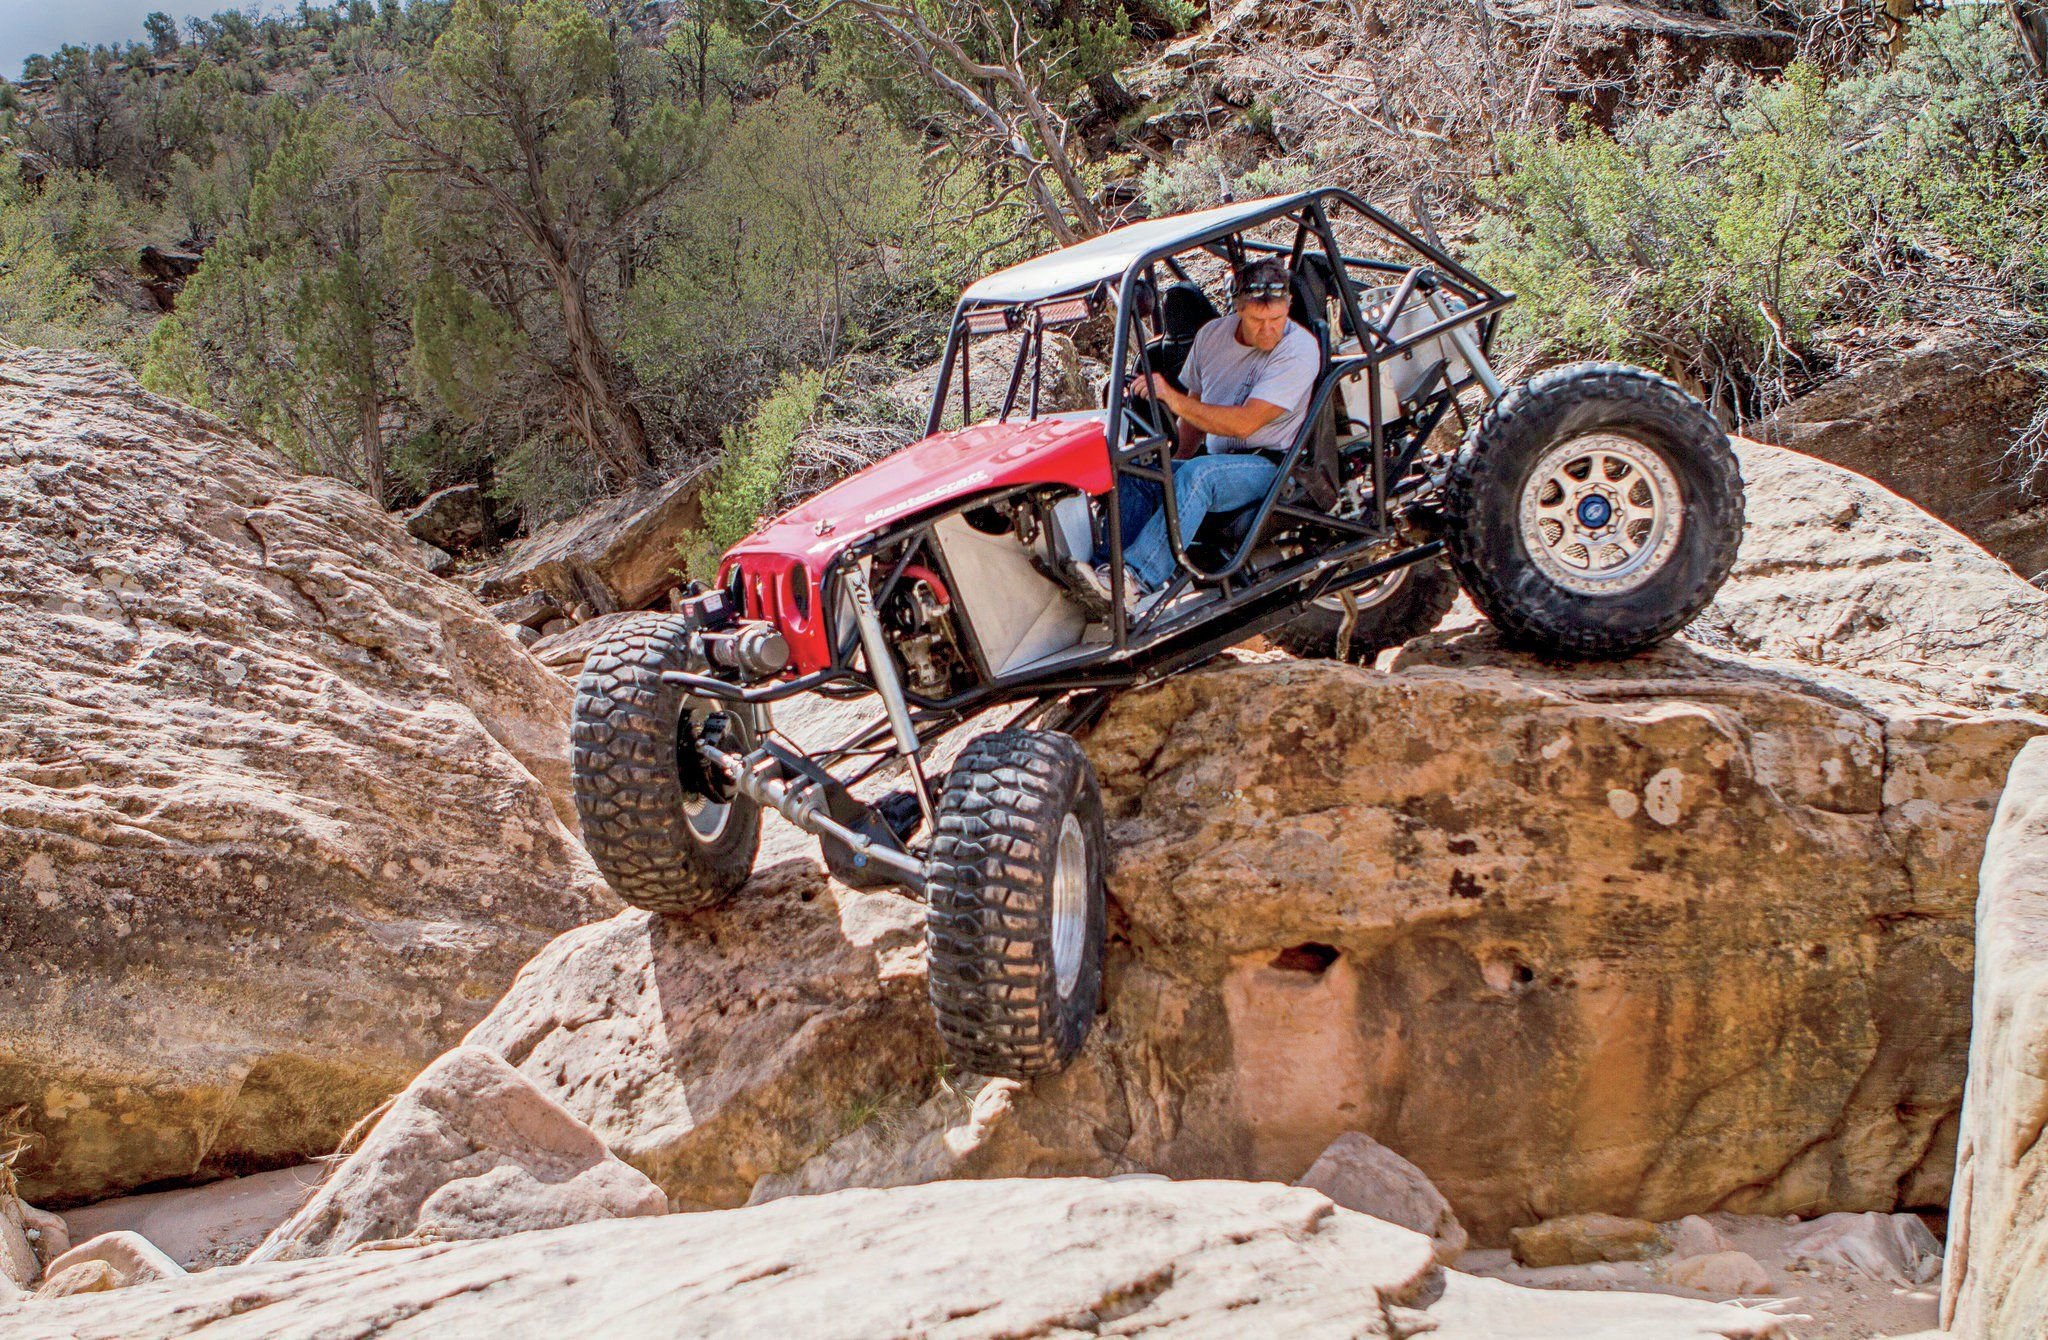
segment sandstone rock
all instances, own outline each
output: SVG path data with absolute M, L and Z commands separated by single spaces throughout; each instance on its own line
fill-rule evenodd
M 32 1285 L 41 1272 L 41 1263 L 25 1231 L 20 1214 L 12 1198 L 0 1191 L 0 1285 L 9 1285 L 21 1290 Z
M 248 1259 L 252 1262 L 292 1260 L 336 1254 L 367 1243 L 397 1239 L 448 1240 L 491 1237 L 600 1219 L 665 1213 L 667 1204 L 658 1186 L 608 1153 L 592 1132 L 491 1051 L 465 1045 L 440 1058 L 414 1081 L 304 1207 L 277 1228 Z
M 598 617 L 559 633 L 541 638 L 530 646 L 530 650 L 537 660 L 573 682 L 579 674 L 589 650 L 612 633 L 619 624 L 634 617 L 636 611 L 622 611 Z
M 1783 1319 L 1757 1310 L 1659 1295 L 1616 1292 L 1584 1292 L 1555 1288 L 1521 1288 L 1493 1279 L 1478 1278 L 1446 1270 L 1442 1296 L 1419 1313 L 1390 1308 L 1389 1317 L 1399 1328 L 1394 1335 L 1427 1335 L 1430 1340 L 1711 1340 L 1790 1340 Z M 1712 1315 L 1693 1310 L 1703 1305 L 1718 1308 Z
M 1499 1242 L 1532 1204 L 1558 1214 L 1601 1209 L 1660 1220 L 1713 1207 L 1745 1213 L 1935 1205 L 1946 1193 L 1966 1031 L 1974 868 L 2003 765 L 2044 720 L 2027 712 L 1969 713 L 1864 681 L 1802 679 L 1796 669 L 1672 647 L 1619 665 L 1558 671 L 1471 637 L 1411 647 L 1392 675 L 1311 662 L 1220 668 L 1119 698 L 1088 742 L 1111 806 L 1118 863 L 1110 884 L 1132 948 L 1111 970 L 1109 1019 L 1075 1069 L 1020 1096 L 1012 1125 L 1041 1145 L 1063 1138 L 1160 1171 L 1294 1177 L 1337 1132 L 1358 1128 L 1400 1151 L 1432 1179 L 1479 1242 Z
M 44 1265 L 70 1248 L 72 1237 L 66 1218 L 17 1200 L 16 1205 L 21 1215 L 22 1225 L 40 1262 Z M 91 1233 L 83 1233 L 81 1237 L 90 1237 Z
M 20 1108 L 30 1141 L 14 1168 L 27 1199 L 64 1206 L 142 1185 L 296 1162 L 328 1150 L 351 1123 L 460 1037 L 549 936 L 615 907 L 565 824 L 568 696 L 561 682 L 508 642 L 471 597 L 421 570 L 409 535 L 365 497 L 334 481 L 306 477 L 201 414 L 144 392 L 124 373 L 82 354 L 0 352 L 0 798 L 0 1113 Z
M 2023 493 L 2006 454 L 2048 387 L 2041 376 L 2015 364 L 2007 347 L 1957 331 L 1940 331 L 1916 347 L 1876 359 L 1807 393 L 1752 430 L 1755 437 L 1855 471 L 1906 497 L 1960 531 L 2024 575 L 2048 565 L 2048 496 Z
M 1027 1086 L 940 1075 L 924 1003 L 918 906 L 889 894 L 850 896 L 815 873 L 815 845 L 763 843 L 805 862 L 768 871 L 717 915 L 658 926 L 635 914 L 573 932 L 535 962 L 472 1040 L 499 1050 L 686 1206 L 944 1178 L 1150 1171 L 1295 1180 L 1338 1135 L 1357 1129 L 1401 1151 L 1438 1187 L 1482 1244 L 1544 1212 L 1624 1211 L 1658 1221 L 1714 1207 L 1753 1213 L 1934 1205 L 1946 1195 L 1966 1044 L 1974 869 L 2007 759 L 2048 721 L 2023 712 L 1970 712 L 1881 683 L 1677 646 L 1613 667 L 1549 668 L 1470 636 L 1413 645 L 1396 674 L 1290 660 L 1215 668 L 1119 698 L 1088 742 L 1112 806 L 1117 926 L 1104 1019 L 1072 1069 Z
M 1814 1221 L 1813 1231 L 1794 1243 L 1787 1253 L 1790 1262 L 1852 1270 L 1870 1278 L 1901 1286 L 1925 1284 L 1941 1273 L 1941 1246 L 1918 1217 L 1911 1214 L 1833 1213 Z
M 103 1260 L 88 1260 L 52 1273 L 35 1292 L 35 1298 L 50 1299 L 108 1292 L 123 1287 L 120 1275 L 113 1265 Z
M 586 601 L 599 613 L 647 606 L 680 581 L 678 547 L 701 523 L 700 491 L 709 477 L 707 467 L 694 467 L 670 480 L 633 491 L 552 526 L 509 547 L 503 558 L 479 578 L 478 592 L 487 600 L 502 600 L 530 589 L 544 591 L 564 610 Z
M 833 1140 L 903 1102 L 922 1098 L 940 1060 L 924 997 L 921 905 L 889 893 L 857 893 L 830 885 L 814 864 L 788 862 L 767 869 L 723 909 L 692 919 L 660 919 L 634 911 L 570 932 L 531 962 L 467 1042 L 501 1053 L 538 1087 L 591 1127 L 608 1148 L 662 1185 L 679 1209 L 742 1205 L 763 1176 L 794 1167 Z
M 561 617 L 561 608 L 546 591 L 528 591 L 512 598 L 490 606 L 488 611 L 493 618 L 506 625 L 521 625 L 537 630 L 545 624 Z
M 454 571 L 455 563 L 453 556 L 440 548 L 424 542 L 416 542 L 416 548 L 423 566 L 431 573 L 438 576 L 444 576 Z
M 538 630 L 528 626 L 516 624 L 505 624 L 502 629 L 513 642 L 529 649 L 538 643 L 542 636 Z
M 1661 1272 L 1665 1281 L 1676 1286 L 1694 1289 L 1723 1298 L 1745 1297 L 1772 1293 L 1773 1287 L 1768 1271 L 1750 1255 L 1737 1250 L 1722 1250 L 1671 1261 Z
M 2035 739 L 2015 759 L 1984 858 L 1977 922 L 1976 1027 L 1970 1041 L 1969 1074 L 1950 1217 L 1941 1314 L 1943 1324 L 1961 1336 L 2014 1340 L 2048 1334 L 2048 1140 L 2041 1137 L 2048 1124 L 2048 739 Z
M 1671 1258 L 1675 1261 L 1734 1250 L 1734 1244 L 1710 1221 L 1699 1215 L 1688 1215 L 1674 1224 L 1666 1225 L 1663 1231 L 1670 1248 Z
M 93 1292 L 185 1277 L 186 1271 L 138 1233 L 123 1231 L 99 1235 L 68 1250 L 49 1263 L 44 1296 L 61 1296 L 68 1293 Z
M 1730 21 L 1713 12 L 1683 12 L 1681 6 L 1656 6 L 1619 0 L 1596 0 L 1573 8 L 1563 46 L 1576 68 L 1589 75 L 1611 79 L 1628 77 L 1649 60 L 1663 60 L 1674 78 L 1687 78 L 1715 61 L 1739 67 L 1783 68 L 1796 54 L 1798 35 L 1758 24 Z M 1524 41 L 1540 42 L 1549 35 L 1555 20 L 1538 0 L 1507 0 L 1500 10 L 1510 26 L 1520 29 Z
M 1722 648 L 1900 683 L 1937 699 L 1971 707 L 2048 709 L 2048 594 L 2034 588 L 1973 542 L 1871 480 L 1794 452 L 1738 441 L 1737 448 L 1748 492 L 1748 525 L 1732 577 L 1687 634 Z
M 138 1233 L 188 1270 L 207 1269 L 242 1261 L 278 1226 L 315 1194 L 326 1165 L 311 1163 L 192 1187 L 111 1199 L 75 1209 L 69 1217 L 79 1239 L 126 1229 Z
M 1466 1246 L 1467 1235 L 1446 1199 L 1417 1167 L 1362 1133 L 1349 1132 L 1334 1140 L 1296 1184 L 1324 1193 L 1336 1204 L 1429 1236 L 1440 1264 L 1451 1265 Z
M 1663 1253 L 1667 1248 L 1655 1223 L 1598 1213 L 1553 1217 L 1537 1224 L 1512 1230 L 1509 1238 L 1515 1261 L 1525 1266 L 1535 1268 L 1603 1262 L 1643 1260 Z
M 1102 374 L 1099 366 L 1081 358 L 1071 338 L 1063 332 L 1046 332 L 1043 383 L 1040 396 L 1040 412 L 1058 412 L 1096 408 L 1101 404 L 1092 379 Z M 969 377 L 971 386 L 996 389 L 997 401 L 1015 363 L 1020 336 L 998 334 L 971 342 Z M 942 364 L 936 362 L 895 381 L 883 390 L 883 395 L 920 419 L 929 409 Z M 978 414 L 983 411 L 982 398 L 988 391 L 975 391 Z M 1029 398 L 1029 371 L 1022 395 Z M 956 421 L 958 378 L 954 384 Z
M 0 1328 L 16 1340 L 143 1340 L 201 1332 L 214 1340 L 293 1340 L 394 1329 L 430 1335 L 488 1335 L 504 1340 L 600 1332 L 611 1340 L 758 1335 L 850 1340 L 886 1335 L 986 1338 L 1091 1334 L 1326 1338 L 1430 1333 L 1448 1340 L 1759 1340 L 1782 1335 L 1779 1319 L 1746 1309 L 1677 1298 L 1533 1291 L 1438 1270 L 1424 1237 L 1336 1207 L 1309 1190 L 1229 1183 L 1101 1183 L 1043 1180 L 848 1192 L 726 1212 L 595 1223 L 494 1239 L 364 1253 L 331 1260 L 217 1270 L 165 1287 L 76 1300 L 0 1307 Z
M 453 553 L 461 553 L 481 543 L 488 530 L 482 490 L 475 484 L 465 484 L 443 489 L 432 494 L 404 517 L 404 525 L 409 532 L 422 542 Z
M 550 621 L 540 627 L 539 631 L 542 640 L 560 636 L 570 631 L 573 626 L 566 618 L 558 618 Z

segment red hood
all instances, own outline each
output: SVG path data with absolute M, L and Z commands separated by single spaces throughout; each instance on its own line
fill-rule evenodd
M 1112 480 L 1101 415 L 1072 418 L 1043 418 L 1033 422 L 988 422 L 928 437 L 882 460 L 758 528 L 729 551 L 720 567 L 719 586 L 730 585 L 734 565 L 745 572 L 744 603 L 746 617 L 771 619 L 780 625 L 793 650 L 793 671 L 808 672 L 830 662 L 821 614 L 813 597 L 826 566 L 839 551 L 864 536 L 936 508 L 994 490 L 1037 483 L 1061 483 L 1094 495 L 1108 491 Z
M 825 556 L 872 531 L 940 505 L 994 489 L 1032 483 L 1066 483 L 1094 495 L 1109 489 L 1110 476 L 1102 418 L 1089 418 L 984 423 L 927 437 L 880 461 L 760 527 L 730 550 L 729 558 L 760 552 L 791 556 Z

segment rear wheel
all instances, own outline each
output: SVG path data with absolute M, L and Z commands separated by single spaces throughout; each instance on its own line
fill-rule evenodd
M 1101 800 L 1093 770 L 1076 740 L 1057 732 L 1018 730 L 989 734 L 972 742 L 947 777 L 937 808 L 928 879 L 930 992 L 939 1032 L 956 1063 L 977 1074 L 1020 1078 L 1060 1070 L 1078 1052 L 1089 1032 L 1100 996 L 1105 922 L 1106 835 Z
M 1303 658 L 1338 658 L 1369 665 L 1380 652 L 1431 631 L 1451 609 L 1458 592 L 1457 581 L 1441 558 L 1433 557 L 1393 571 L 1353 589 L 1353 604 L 1357 610 L 1346 640 L 1344 626 L 1347 610 L 1341 596 L 1324 596 L 1290 622 L 1268 634 L 1269 641 Z
M 725 751 L 744 755 L 751 746 L 745 718 L 663 682 L 663 671 L 701 669 L 691 658 L 689 622 L 682 616 L 650 614 L 626 621 L 589 653 L 577 685 L 572 732 L 572 786 L 586 847 L 613 890 L 628 904 L 662 914 L 684 914 L 713 906 L 736 892 L 749 876 L 758 845 L 761 817 L 758 803 L 730 791 L 722 775 L 703 760 L 698 743 L 715 738 Z
M 1705 406 L 1663 377 L 1624 365 L 1594 363 L 1552 368 L 1494 404 L 1456 460 L 1447 489 L 1447 547 L 1456 576 L 1508 642 L 1566 658 L 1613 658 L 1645 649 L 1678 632 L 1711 600 L 1733 565 L 1743 525 L 1743 486 L 1727 435 Z

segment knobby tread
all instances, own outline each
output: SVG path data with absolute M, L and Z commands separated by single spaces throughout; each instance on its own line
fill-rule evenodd
M 1453 607 L 1459 590 L 1458 582 L 1442 558 L 1433 557 L 1408 566 L 1402 585 L 1384 602 L 1360 607 L 1351 636 L 1348 660 L 1369 666 L 1380 652 L 1431 631 Z M 1296 655 L 1305 658 L 1334 658 L 1343 613 L 1312 606 L 1295 619 L 1268 634 L 1269 641 Z
M 585 847 L 616 894 L 632 906 L 667 915 L 681 915 L 713 906 L 731 896 L 749 876 L 760 835 L 759 805 L 735 796 L 724 832 L 709 842 L 689 826 L 677 753 L 677 727 L 685 706 L 682 691 L 661 681 L 663 671 L 688 669 L 689 622 L 683 616 L 651 613 L 627 621 L 590 651 L 577 683 L 572 728 L 572 788 Z
M 1014 730 L 985 735 L 970 743 L 946 779 L 936 807 L 937 822 L 928 865 L 928 943 L 930 996 L 940 1034 L 957 1064 L 975 1074 L 1020 1078 L 1057 1071 L 1078 1051 L 1093 1021 L 1101 984 L 1106 836 L 1099 790 L 1092 768 L 1076 740 L 1057 732 Z M 1053 873 L 1063 819 L 1071 812 L 1080 822 L 1088 852 L 1088 918 L 1079 976 L 1069 997 L 1059 996 L 1053 957 Z
M 1458 580 L 1508 643 L 1563 659 L 1614 659 L 1645 650 L 1677 633 L 1711 601 L 1734 564 L 1743 529 L 1744 499 L 1739 469 L 1725 431 L 1707 408 L 1665 376 L 1617 363 L 1578 363 L 1546 370 L 1493 403 L 1458 456 L 1446 485 L 1446 549 Z M 1679 479 L 1685 511 L 1679 549 L 1644 587 L 1611 598 L 1566 591 L 1545 577 L 1528 555 L 1516 524 L 1504 522 L 1499 509 L 1514 513 L 1523 476 L 1558 435 L 1627 427 L 1656 442 Z

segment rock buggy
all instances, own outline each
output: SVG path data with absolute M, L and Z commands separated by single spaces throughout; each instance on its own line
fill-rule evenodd
M 588 850 L 622 899 L 658 913 L 685 914 L 727 899 L 751 874 L 765 805 L 817 836 L 834 875 L 856 886 L 897 885 L 927 900 L 931 998 L 941 1035 L 963 1069 L 1016 1077 L 1060 1069 L 1086 1039 L 1101 993 L 1107 847 L 1098 782 L 1072 734 L 1116 690 L 1160 680 L 1259 633 L 1297 653 L 1363 660 L 1437 623 L 1461 585 L 1511 643 L 1567 659 L 1621 657 L 1669 637 L 1706 605 L 1731 567 L 1742 527 L 1742 487 L 1726 435 L 1704 406 L 1658 375 L 1611 363 L 1559 367 L 1505 389 L 1487 362 L 1499 315 L 1511 300 L 1425 238 L 1346 190 L 1325 189 L 1137 223 L 978 280 L 958 302 L 923 439 L 763 525 L 724 556 L 716 584 L 673 613 L 638 617 L 591 651 L 576 689 L 574 792 Z M 1267 255 L 1289 262 L 1294 318 L 1320 341 L 1323 363 L 1303 425 L 1263 499 L 1184 534 L 1173 507 L 1174 431 L 1164 408 L 1126 393 L 1139 373 L 1175 371 L 1231 271 Z M 1167 535 L 1179 569 L 1165 589 L 1132 612 L 1124 599 L 1120 495 L 1138 479 L 1163 485 Z M 880 717 L 831 747 L 806 753 L 775 728 L 772 707 L 799 694 L 876 697 Z M 1042 413 L 1053 333 L 1081 334 L 1109 352 L 1099 408 Z M 994 708 L 1008 717 L 969 744 L 942 778 L 926 775 L 936 739 Z M 1460 438 L 1446 430 L 1464 392 L 1485 410 Z M 1079 574 L 1106 557 L 1111 599 Z

